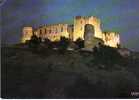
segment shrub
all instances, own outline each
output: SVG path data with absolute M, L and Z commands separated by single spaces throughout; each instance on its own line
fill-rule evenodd
M 131 97 L 131 92 L 133 91 L 137 91 L 138 82 L 134 74 L 131 73 L 125 70 L 115 71 L 110 72 L 102 70 L 95 70 L 91 73 L 87 73 L 79 76 L 73 85 L 67 88 L 67 93 L 68 98 L 80 98 L 84 99 L 93 98 L 127 98 Z
M 39 38 L 35 35 L 32 35 L 32 36 L 29 42 L 29 47 L 34 48 L 38 47 L 38 46 L 41 42 L 41 38 Z
M 118 53 L 116 48 L 114 48 L 102 45 L 99 45 L 99 47 L 95 47 L 94 50 L 93 48 L 94 52 L 93 51 L 96 62 L 107 65 L 112 65 L 118 63 L 120 63 L 122 60 L 123 59 L 121 55 Z
M 84 40 L 80 38 L 78 38 L 75 42 L 75 43 L 78 47 L 80 49 L 84 47 Z
M 52 43 L 50 39 L 46 38 L 45 37 L 44 42 L 45 46 L 48 48 L 52 48 Z
M 58 47 L 61 52 L 65 51 L 67 48 L 69 44 L 69 39 L 65 38 L 66 37 L 61 37 L 59 42 L 59 46 Z

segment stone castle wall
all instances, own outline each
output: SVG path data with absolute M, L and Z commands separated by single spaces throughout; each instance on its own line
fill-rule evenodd
M 101 27 L 100 28 L 101 23 L 99 19 L 93 16 L 89 17 L 87 17 L 77 16 L 74 20 L 74 34 L 73 39 L 74 41 L 79 38 L 85 39 L 84 38 L 84 29 L 86 24 L 90 24 L 94 26 L 95 32 L 94 36 L 98 38 L 102 38 L 102 34 Z
M 69 24 L 55 24 L 51 25 L 45 25 L 35 30 L 34 32 L 37 36 L 42 38 L 43 39 L 47 38 L 51 40 L 52 41 L 56 41 L 60 40 L 60 37 L 63 36 L 67 38 L 69 38 L 68 25 Z
M 118 33 L 114 32 L 103 32 L 103 40 L 105 45 L 112 47 L 118 47 L 118 44 L 120 44 L 120 37 Z
M 114 32 L 102 32 L 101 27 L 101 23 L 100 19 L 97 18 L 93 16 L 87 17 L 80 16 L 76 16 L 74 19 L 74 23 L 73 25 L 63 24 L 59 24 L 45 25 L 33 30 L 32 27 L 24 27 L 23 30 L 22 42 L 26 42 L 24 41 L 29 40 L 33 33 L 37 35 L 37 36 L 42 38 L 42 40 L 46 38 L 50 39 L 52 41 L 59 41 L 61 36 L 63 36 L 70 39 L 70 40 L 75 41 L 79 38 L 84 39 L 85 27 L 85 25 L 89 24 L 93 26 L 94 28 L 94 37 L 100 39 L 104 41 L 104 44 L 112 47 L 117 47 L 117 44 L 120 44 L 120 37 L 118 33 Z

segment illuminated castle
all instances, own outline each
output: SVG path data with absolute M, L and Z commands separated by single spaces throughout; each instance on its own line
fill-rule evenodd
M 46 38 L 50 39 L 52 41 L 59 41 L 61 36 L 63 36 L 70 39 L 70 40 L 75 41 L 79 38 L 84 39 L 84 37 L 85 25 L 88 24 L 92 25 L 94 28 L 94 37 L 98 38 L 104 41 L 104 44 L 112 47 L 117 47 L 120 42 L 120 37 L 118 33 L 114 32 L 102 32 L 101 27 L 101 23 L 100 19 L 97 18 L 93 16 L 87 17 L 80 16 L 76 16 L 74 19 L 74 23 L 73 25 L 65 24 L 59 24 L 45 25 L 33 30 L 32 27 L 24 27 L 23 30 L 22 42 L 24 43 L 26 40 L 30 40 L 30 38 L 33 34 L 34 33 L 37 37 L 41 37 L 43 41 Z

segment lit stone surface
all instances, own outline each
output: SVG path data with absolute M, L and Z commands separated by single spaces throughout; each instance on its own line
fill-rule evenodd
M 71 25 L 67 24 L 58 24 L 44 25 L 37 28 L 33 30 L 32 27 L 24 27 L 23 30 L 22 42 L 24 43 L 26 40 L 30 40 L 31 37 L 33 32 L 38 36 L 36 37 L 41 37 L 42 39 L 42 40 L 46 38 L 50 39 L 52 41 L 59 41 L 61 36 L 63 36 L 70 39 L 70 40 L 75 41 L 79 38 L 83 39 L 84 41 L 84 35 L 87 39 L 88 38 L 85 44 L 88 45 L 88 49 L 89 48 L 91 48 L 92 38 L 89 37 L 95 37 L 94 41 L 104 41 L 104 45 L 117 48 L 117 44 L 120 44 L 120 37 L 118 33 L 114 32 L 102 32 L 101 27 L 101 20 L 94 16 L 76 16 L 74 19 L 74 24 Z M 86 44 L 89 40 L 91 41 L 90 46 L 91 47 L 89 47 L 89 43 L 87 44 Z M 85 26 L 87 25 L 89 24 L 88 28 L 85 31 Z M 96 43 L 98 42 L 94 42 L 94 46 Z M 88 34 L 87 36 L 85 35 Z M 91 25 L 93 26 L 90 26 Z
M 84 47 L 87 49 L 92 49 L 93 48 L 93 44 L 94 32 L 94 27 L 90 24 L 86 24 L 85 26 L 84 39 Z
M 117 49 L 117 45 L 120 44 L 120 37 L 118 33 L 114 32 L 103 32 L 103 36 L 104 44 L 111 47 L 116 47 Z
M 76 39 L 80 38 L 84 39 L 84 28 L 86 24 L 90 24 L 94 26 L 94 36 L 98 38 L 102 38 L 102 32 L 100 27 L 101 23 L 99 19 L 93 16 L 84 17 L 82 16 L 77 16 L 74 20 L 74 31 L 73 40 L 76 41 Z
M 69 24 L 53 24 L 51 25 L 45 25 L 35 30 L 35 32 L 34 32 L 37 36 L 42 38 L 43 39 L 47 38 L 51 40 L 52 41 L 59 41 L 61 36 L 68 38 L 69 38 L 68 25 Z
M 32 35 L 33 35 L 33 28 L 31 27 L 24 27 L 22 33 L 23 31 L 21 42 L 24 43 L 28 40 L 30 40 Z

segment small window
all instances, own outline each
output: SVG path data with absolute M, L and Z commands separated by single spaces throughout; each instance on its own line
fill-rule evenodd
M 25 31 L 25 35 L 28 35 L 28 31 Z
M 82 20 L 81 23 L 82 25 Z
M 61 29 L 61 32 L 63 32 L 63 26 Z
M 49 30 L 49 33 L 51 33 L 51 30 Z
M 45 28 L 45 33 L 46 35 L 47 31 Z
M 42 30 L 40 28 L 40 36 L 42 34 Z
M 55 33 L 59 32 L 58 31 L 56 27 L 56 32 Z

